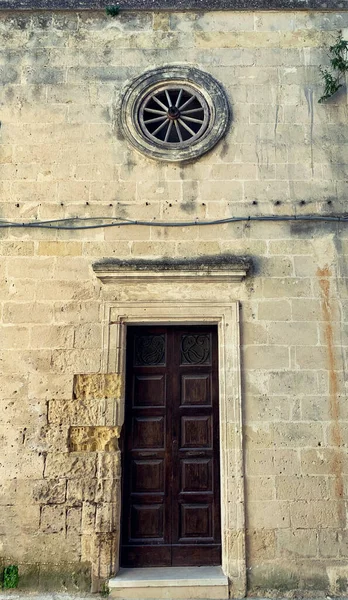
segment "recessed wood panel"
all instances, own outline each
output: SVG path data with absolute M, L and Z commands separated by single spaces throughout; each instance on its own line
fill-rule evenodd
M 132 406 L 137 407 L 165 406 L 165 375 L 135 375 L 134 378 L 133 388 L 134 392 Z
M 133 417 L 133 449 L 164 449 L 165 433 L 165 425 L 163 417 Z
M 157 538 L 163 539 L 164 530 L 163 529 L 163 505 L 159 504 L 145 505 L 135 504 L 132 506 L 131 531 L 131 540 L 148 539 Z
M 196 406 L 201 405 L 211 406 L 210 380 L 211 378 L 210 374 L 191 374 L 182 376 L 181 397 L 181 405 L 186 406 L 192 405 Z
M 213 492 L 212 465 L 212 459 L 206 458 L 208 459 L 191 459 L 181 460 L 181 492 Z
M 191 417 L 187 416 L 183 416 L 181 419 L 181 448 L 211 448 L 212 437 L 211 416 L 195 416 Z
M 198 538 L 201 540 L 205 538 L 212 538 L 212 507 L 208 504 L 182 504 L 180 507 L 180 538 Z
M 142 460 L 138 459 L 132 461 L 132 493 L 162 493 L 164 488 L 164 460 L 154 460 L 148 459 Z

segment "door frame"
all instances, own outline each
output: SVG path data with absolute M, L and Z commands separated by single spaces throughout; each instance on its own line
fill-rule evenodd
M 127 325 L 217 325 L 218 333 L 218 349 L 220 456 L 221 516 L 222 550 L 222 570 L 229 579 L 234 597 L 244 597 L 246 590 L 245 511 L 241 389 L 239 312 L 239 301 L 223 302 L 184 299 L 180 297 L 177 301 L 168 300 L 136 301 L 105 302 L 104 308 L 102 372 L 116 373 L 120 376 L 121 386 L 119 398 L 115 399 L 112 418 L 114 425 L 122 425 L 124 420 L 125 396 L 125 370 Z M 114 517 L 116 524 L 120 525 L 121 513 L 121 501 Z M 119 560 L 117 556 L 112 564 L 116 574 L 119 568 Z

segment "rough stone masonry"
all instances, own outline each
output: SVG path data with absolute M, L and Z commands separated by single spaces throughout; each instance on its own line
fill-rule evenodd
M 345 222 L 310 221 L 256 221 L 199 226 L 166 227 L 138 226 L 61 230 L 17 228 L 0 228 L 1 315 L 0 472 L 0 566 L 19 564 L 21 587 L 74 590 L 96 590 L 117 570 L 121 468 L 118 440 L 123 420 L 114 413 L 124 384 L 120 374 L 103 371 L 102 354 L 105 350 L 102 326 L 105 302 L 127 296 L 121 285 L 105 291 L 92 269 L 93 263 L 104 258 L 138 259 L 189 258 L 227 254 L 252 257 L 253 270 L 231 295 L 241 306 L 242 391 L 247 591 L 297 589 L 346 594 L 348 573 L 347 480 L 348 406 L 346 401 L 348 228 Z M 75 217 L 115 217 L 152 222 L 212 221 L 233 216 L 343 216 L 347 212 L 348 140 L 346 91 L 343 87 L 329 103 L 318 105 L 323 86 L 318 65 L 328 64 L 327 48 L 348 25 L 348 10 L 343 1 L 333 10 L 248 10 L 147 10 L 123 11 L 113 20 L 102 11 L 22 10 L 2 3 L 0 15 L 0 219 L 21 223 Z M 146 70 L 167 64 L 192 64 L 216 78 L 226 91 L 233 116 L 226 136 L 211 152 L 191 163 L 173 164 L 151 160 L 132 149 L 121 135 L 118 119 L 119 98 L 131 79 Z M 205 286 L 196 285 L 197 300 L 205 299 Z M 126 300 L 141 298 L 142 284 Z M 232 593 L 241 587 L 231 581 Z

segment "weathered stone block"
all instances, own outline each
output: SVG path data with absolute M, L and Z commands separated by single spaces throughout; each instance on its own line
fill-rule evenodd
M 119 427 L 107 427 L 85 426 L 83 427 L 70 427 L 69 434 L 69 450 L 75 452 L 101 452 L 99 451 L 113 452 L 118 450 L 118 441 L 121 428 Z
M 77 453 L 55 453 L 53 454 L 48 454 L 47 456 L 45 468 L 45 477 L 50 478 L 61 478 L 78 479 L 81 477 L 95 477 L 96 473 L 96 454 L 94 453 L 83 454 Z
M 34 482 L 32 493 L 33 501 L 44 505 L 57 504 L 61 504 L 65 502 L 66 496 L 66 481 L 59 479 L 51 479 L 49 480 L 45 479 L 40 481 Z
M 64 506 L 58 505 L 60 506 L 42 506 L 41 511 L 40 528 L 42 532 L 47 533 L 61 533 L 66 531 L 66 510 Z
M 307 557 L 305 558 L 315 557 L 317 553 L 317 531 L 312 529 L 307 528 L 305 529 L 296 530 L 288 529 L 280 530 L 276 533 L 277 543 L 277 549 L 280 556 L 291 557 Z
M 263 560 L 269 560 L 275 558 L 276 553 L 275 538 L 275 531 L 263 529 L 261 530 L 247 530 L 246 534 L 246 538 L 248 562 L 253 563 Z
M 120 376 L 114 373 L 93 373 L 95 374 L 75 375 L 74 378 L 74 397 L 83 400 L 89 399 L 118 398 L 120 394 L 122 383 Z
M 90 563 L 86 562 L 62 562 L 58 564 L 53 563 L 40 565 L 39 574 L 39 589 L 44 592 L 57 592 L 61 591 L 65 593 L 68 592 L 76 594 L 77 593 L 89 592 L 91 583 L 91 570 Z

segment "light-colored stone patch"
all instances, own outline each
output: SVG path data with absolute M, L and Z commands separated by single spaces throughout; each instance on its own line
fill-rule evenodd
M 91 374 L 87 374 L 75 375 L 74 380 L 74 397 L 81 400 L 100 399 L 104 399 L 111 398 L 117 400 L 119 397 L 122 382 L 117 374 L 111 373 L 95 373 Z
M 118 450 L 118 440 L 120 433 L 120 427 L 104 427 L 86 426 L 84 427 L 71 427 L 69 430 L 69 447 L 72 452 L 97 452 L 101 451 L 112 452 Z

